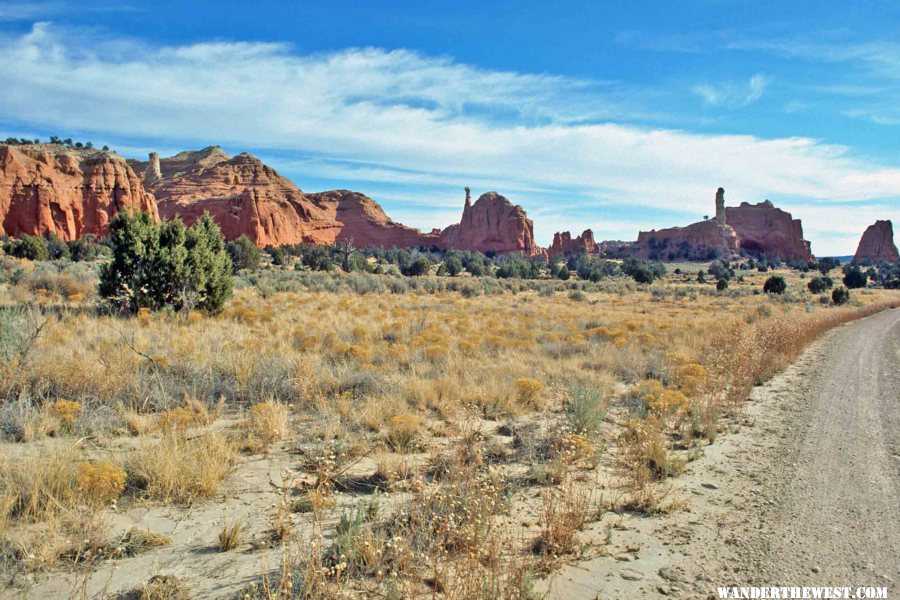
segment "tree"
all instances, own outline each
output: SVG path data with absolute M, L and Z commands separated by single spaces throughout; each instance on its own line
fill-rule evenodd
M 345 272 L 351 272 L 350 257 L 354 254 L 355 249 L 352 237 L 349 239 L 335 242 L 335 249 L 342 258 L 341 262 L 342 268 Z
M 638 283 L 643 284 L 651 284 L 654 278 L 654 274 L 650 267 L 645 265 L 641 265 L 632 271 L 632 276 L 634 280 Z
M 832 292 L 832 300 L 835 305 L 842 305 L 846 303 L 850 300 L 850 293 L 848 289 L 844 287 L 837 287 Z
M 831 257 L 826 257 L 819 259 L 817 265 L 817 269 L 824 275 L 828 273 L 831 270 L 840 265 L 840 261 L 838 259 Z
M 105 248 L 98 243 L 95 235 L 88 234 L 76 240 L 68 242 L 68 246 L 71 259 L 76 262 L 81 261 L 89 261 L 94 259 L 102 253 Z
M 51 233 L 46 236 L 46 245 L 49 257 L 52 260 L 58 260 L 68 258 L 70 258 L 70 250 L 66 243 L 61 240 L 57 235 Z
M 727 289 L 728 287 L 728 280 L 724 278 L 717 280 L 717 282 L 716 287 L 717 291 L 723 291 Z
M 460 258 L 456 256 L 450 256 L 444 261 L 443 266 L 446 273 L 452 277 L 457 275 L 463 270 L 463 266 L 462 262 Z
M 787 285 L 783 277 L 778 275 L 771 276 L 765 281 L 763 291 L 768 294 L 771 293 L 782 294 L 786 291 Z
M 568 280 L 570 277 L 570 273 L 567 267 L 566 266 L 562 266 L 559 270 L 557 277 L 561 280 Z
M 191 228 L 186 228 L 180 218 L 157 226 L 148 214 L 119 212 L 109 223 L 112 260 L 100 269 L 100 294 L 123 309 L 133 312 L 145 307 L 154 310 L 169 307 L 177 311 L 196 308 L 212 313 L 219 313 L 232 290 L 231 265 L 219 228 L 206 212 Z
M 832 278 L 825 276 L 811 278 L 812 279 L 806 284 L 810 292 L 815 294 L 819 294 L 832 287 L 833 283 Z
M 850 266 L 844 268 L 844 273 L 843 284 L 849 289 L 854 289 L 867 287 L 868 275 L 856 266 Z
M 420 257 L 402 269 L 403 274 L 407 276 L 418 276 L 427 275 L 430 271 L 431 263 L 426 257 Z
M 50 259 L 46 242 L 43 238 L 36 236 L 32 236 L 26 235 L 8 242 L 6 246 L 6 252 L 12 256 L 26 259 L 34 261 L 41 261 Z
M 244 269 L 253 271 L 258 268 L 261 257 L 261 251 L 246 235 L 242 235 L 226 244 L 226 249 L 232 262 L 234 273 Z

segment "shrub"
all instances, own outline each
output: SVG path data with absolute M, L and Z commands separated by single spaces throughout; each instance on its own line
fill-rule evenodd
M 557 277 L 561 280 L 568 280 L 570 277 L 570 273 L 567 267 L 563 266 L 564 267 L 561 267 L 557 275 Z
M 868 280 L 868 274 L 864 272 L 858 267 L 853 266 L 845 269 L 844 273 L 845 273 L 843 280 L 844 285 L 849 289 L 865 288 Z
M 717 280 L 717 282 L 716 287 L 717 291 L 723 291 L 727 289 L 728 287 L 728 280 L 724 278 Z
M 826 276 L 820 277 L 813 277 L 807 284 L 809 291 L 814 294 L 819 294 L 832 287 L 833 283 L 832 279 Z
M 108 462 L 84 462 L 80 464 L 76 480 L 81 496 L 92 503 L 101 504 L 112 502 L 124 491 L 126 482 L 126 472 L 119 467 Z
M 779 275 L 772 275 L 764 283 L 763 291 L 768 294 L 772 293 L 777 294 L 782 294 L 786 291 L 787 285 L 783 277 Z
M 51 414 L 58 419 L 65 428 L 70 429 L 81 414 L 82 410 L 82 406 L 79 402 L 63 400 L 56 400 L 51 406 Z
M 539 393 L 543 389 L 543 385 L 537 380 L 530 378 L 520 378 L 515 381 L 515 386 L 517 398 L 523 405 L 532 405 L 535 401 Z
M 110 243 L 113 255 L 112 261 L 101 268 L 100 294 L 122 308 L 134 312 L 143 307 L 155 310 L 170 307 L 177 310 L 197 308 L 210 313 L 220 312 L 232 288 L 231 272 L 232 267 L 219 229 L 207 212 L 191 227 L 186 229 L 180 219 L 156 225 L 147 213 L 132 214 L 119 212 L 110 223 Z
M 37 261 L 48 260 L 50 257 L 46 242 L 42 237 L 26 235 L 8 242 L 5 249 L 7 253 L 14 257 Z
M 633 270 L 632 275 L 633 279 L 638 283 L 644 284 L 648 284 L 652 283 L 653 279 L 653 274 L 652 270 L 648 267 L 643 265 Z
M 54 234 L 51 233 L 45 238 L 48 255 L 51 260 L 58 260 L 70 258 L 70 250 L 67 244 Z
M 226 249 L 231 259 L 234 273 L 243 269 L 250 270 L 254 270 L 258 268 L 261 257 L 261 251 L 246 235 L 242 235 L 236 239 L 231 241 L 226 244 Z
M 255 437 L 266 442 L 272 442 L 282 438 L 287 434 L 288 422 L 287 408 L 284 404 L 271 400 L 253 405 L 250 410 L 248 422 L 250 433 Z
M 459 274 L 463 269 L 463 265 L 461 259 L 455 256 L 451 256 L 446 259 L 443 264 L 443 267 L 447 274 L 451 276 L 455 276 Z
M 395 416 L 390 419 L 386 439 L 389 445 L 397 452 L 408 452 L 416 449 L 420 435 L 420 431 L 423 424 L 422 420 L 419 416 L 412 414 L 401 414 Z
M 95 235 L 88 234 L 76 240 L 68 242 L 68 248 L 71 259 L 76 262 L 85 261 L 90 261 L 95 259 L 103 253 L 107 248 L 98 243 Z
M 602 391 L 594 387 L 578 387 L 573 389 L 566 406 L 567 418 L 575 433 L 591 438 L 597 434 L 606 414 Z
M 838 287 L 833 290 L 831 295 L 832 301 L 835 305 L 842 305 L 847 303 L 850 299 L 850 294 L 849 290 L 845 287 Z

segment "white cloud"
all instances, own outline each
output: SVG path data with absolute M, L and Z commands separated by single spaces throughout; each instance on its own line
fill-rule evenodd
M 721 106 L 734 108 L 748 106 L 761 98 L 769 84 L 769 80 L 763 74 L 754 74 L 747 83 L 724 82 L 717 84 L 701 84 L 694 87 L 694 92 L 703 99 L 704 105 L 717 107 Z
M 497 189 L 535 214 L 563 219 L 567 203 L 596 208 L 596 224 L 602 225 L 604 204 L 633 204 L 649 216 L 645 228 L 676 224 L 652 217 L 654 207 L 703 215 L 709 211 L 715 189 L 722 184 L 732 202 L 770 197 L 777 202 L 807 200 L 861 201 L 900 197 L 900 169 L 883 167 L 852 154 L 848 148 L 805 138 L 763 139 L 748 135 L 694 134 L 679 130 L 646 128 L 612 121 L 610 115 L 623 115 L 608 91 L 612 84 L 547 75 L 485 70 L 405 50 L 355 49 L 308 55 L 282 44 L 226 42 L 163 46 L 59 28 L 43 22 L 26 35 L 0 37 L 0 78 L 5 84 L 0 99 L 0 121 L 28 128 L 56 129 L 62 136 L 81 131 L 126 140 L 134 147 L 163 139 L 165 145 L 254 147 L 306 157 L 307 167 L 329 164 L 333 175 L 360 181 L 395 181 L 409 197 L 421 191 L 423 204 L 434 198 L 439 208 L 464 185 L 475 182 L 484 189 Z M 767 80 L 759 74 L 742 91 L 745 102 L 763 94 Z M 891 216 L 871 213 L 867 220 Z

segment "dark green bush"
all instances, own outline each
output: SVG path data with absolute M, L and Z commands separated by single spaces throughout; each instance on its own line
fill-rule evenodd
M 857 266 L 851 266 L 846 268 L 845 266 L 843 282 L 848 289 L 854 289 L 866 287 L 868 280 L 868 274 L 864 272 Z
M 848 289 L 844 287 L 838 287 L 833 290 L 831 295 L 832 301 L 835 305 L 842 305 L 846 303 L 850 300 L 850 293 Z
M 719 291 L 723 291 L 727 289 L 728 287 L 728 280 L 724 278 L 722 278 L 717 281 L 716 288 Z
M 110 223 L 110 245 L 112 249 L 112 261 L 100 269 L 100 294 L 122 309 L 133 312 L 145 307 L 154 310 L 171 308 L 177 311 L 196 308 L 211 313 L 219 313 L 232 290 L 231 265 L 220 230 L 207 212 L 189 229 L 178 219 L 157 225 L 146 213 L 123 213 L 116 214 Z
M 46 260 L 50 258 L 46 240 L 42 237 L 26 235 L 12 240 L 6 244 L 5 251 L 12 256 L 35 261 Z
M 807 286 L 811 293 L 819 294 L 832 287 L 833 283 L 832 278 L 825 276 L 820 277 L 815 277 L 808 282 Z
M 249 270 L 254 270 L 258 268 L 261 257 L 261 250 L 247 236 L 243 235 L 234 240 L 227 242 L 226 249 L 232 262 L 234 273 L 244 269 Z
M 769 277 L 764 284 L 763 291 L 768 294 L 771 293 L 782 294 L 786 291 L 787 285 L 783 277 L 779 275 L 775 275 Z
M 97 242 L 96 236 L 92 234 L 88 234 L 78 239 L 68 242 L 68 248 L 71 259 L 76 262 L 87 261 L 92 261 L 109 249 Z
M 45 239 L 49 257 L 52 260 L 70 259 L 70 251 L 68 245 L 55 234 L 52 233 L 47 235 Z

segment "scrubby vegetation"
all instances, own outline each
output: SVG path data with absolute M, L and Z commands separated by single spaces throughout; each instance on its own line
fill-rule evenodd
M 44 262 L 0 255 L 0 556 L 5 584 L 45 591 L 57 580 L 105 581 L 113 567 L 124 573 L 146 553 L 193 565 L 200 550 L 210 565 L 236 565 L 259 578 L 228 591 L 243 598 L 355 596 L 473 598 L 532 598 L 534 582 L 564 560 L 590 553 L 583 529 L 627 511 L 650 513 L 677 509 L 665 496 L 665 481 L 677 476 L 698 447 L 712 443 L 756 385 L 787 365 L 813 337 L 830 327 L 898 302 L 895 291 L 836 287 L 830 297 L 790 269 L 759 275 L 756 262 L 702 264 L 703 284 L 696 265 L 679 265 L 670 272 L 650 262 L 605 260 L 583 255 L 553 261 L 468 253 L 299 246 L 256 255 L 244 240 L 226 245 L 209 224 L 157 226 L 137 216 L 115 220 L 110 239 Z M 209 574 L 186 581 L 164 571 L 128 583 L 132 593 L 188 598 L 190 588 L 216 578 Z M 893 270 L 875 266 L 872 282 L 892 281 Z M 780 278 L 781 293 L 761 294 L 765 281 Z M 233 295 L 215 282 L 234 281 Z M 128 310 L 114 312 L 106 297 Z M 111 256 L 89 251 L 109 247 Z

